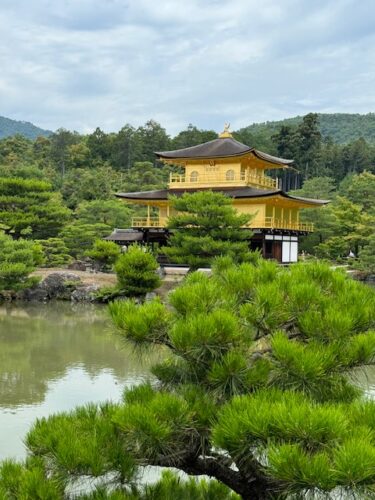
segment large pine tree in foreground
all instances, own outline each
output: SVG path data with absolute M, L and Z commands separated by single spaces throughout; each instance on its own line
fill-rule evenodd
M 110 304 L 110 312 L 120 336 L 141 349 L 163 347 L 164 360 L 152 368 L 155 379 L 125 392 L 123 403 L 86 407 L 37 421 L 25 441 L 31 454 L 26 464 L 5 463 L 0 469 L 0 490 L 11 498 L 67 498 L 64 488 L 73 478 L 102 478 L 102 488 L 79 498 L 92 499 L 226 499 L 304 498 L 331 493 L 337 498 L 371 498 L 375 487 L 375 403 L 357 387 L 356 376 L 361 369 L 375 360 L 375 292 L 320 263 L 300 264 L 284 269 L 269 261 L 234 266 L 226 256 L 216 262 L 212 278 L 195 272 L 170 295 L 168 306 L 156 301 L 137 305 L 129 300 Z M 213 481 L 187 482 L 168 473 L 154 487 L 142 488 L 137 484 L 139 467 L 147 465 L 176 468 L 192 476 L 208 475 Z M 36 496 L 38 486 L 53 492 L 48 496 Z

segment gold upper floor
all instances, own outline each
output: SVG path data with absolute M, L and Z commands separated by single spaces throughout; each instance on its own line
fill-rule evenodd
M 171 173 L 169 181 L 169 190 L 177 189 L 223 187 L 244 187 L 249 186 L 264 190 L 275 189 L 279 189 L 278 180 L 265 174 L 265 169 L 267 165 L 255 157 L 248 156 L 240 158 L 235 158 L 208 160 L 189 160 L 180 165 L 184 171 L 183 173 Z
M 169 181 L 169 189 L 188 188 L 195 188 L 199 187 L 203 188 L 218 187 L 238 187 L 253 186 L 257 188 L 274 189 L 278 189 L 278 180 L 264 175 L 260 174 L 255 171 L 248 170 L 237 172 L 233 169 L 229 169 L 224 172 L 210 173 L 205 172 L 202 174 L 197 170 L 190 171 L 190 174 L 177 174 L 171 173 Z

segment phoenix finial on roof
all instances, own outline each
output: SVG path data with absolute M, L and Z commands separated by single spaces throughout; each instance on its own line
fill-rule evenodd
M 219 134 L 219 138 L 231 138 L 232 136 L 232 135 L 229 129 L 230 129 L 230 123 L 225 121 L 224 128 L 223 132 Z

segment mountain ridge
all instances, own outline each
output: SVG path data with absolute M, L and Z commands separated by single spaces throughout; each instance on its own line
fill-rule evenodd
M 344 144 L 353 141 L 362 137 L 369 143 L 375 143 L 375 112 L 370 112 L 366 114 L 354 113 L 317 113 L 319 117 L 319 127 L 323 138 L 331 137 L 333 141 L 339 144 Z M 39 127 L 30 122 L 15 120 L 6 117 L 0 116 L 0 139 L 18 134 L 31 139 L 35 139 L 39 136 L 50 136 L 53 132 Z M 269 137 L 278 131 L 283 125 L 293 127 L 298 125 L 302 120 L 304 116 L 296 115 L 298 116 L 283 119 L 251 124 L 240 129 L 236 132 L 246 132 L 254 135 L 261 134 L 265 135 Z
M 15 120 L 0 115 L 0 139 L 1 139 L 18 134 L 30 139 L 35 139 L 39 136 L 48 136 L 52 134 L 52 131 L 40 128 L 30 122 L 24 121 Z
M 375 112 L 370 112 L 366 114 L 354 113 L 316 113 L 319 117 L 319 128 L 323 138 L 331 137 L 333 141 L 340 144 L 344 144 L 363 137 L 367 141 L 371 143 L 375 143 Z M 303 116 L 297 115 L 298 116 L 275 121 L 268 121 L 261 123 L 254 123 L 242 128 L 237 132 L 248 132 L 254 134 L 268 133 L 271 134 L 276 133 L 283 125 L 288 126 L 296 126 L 302 122 Z

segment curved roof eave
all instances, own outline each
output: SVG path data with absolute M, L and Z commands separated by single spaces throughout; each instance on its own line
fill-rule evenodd
M 285 159 L 273 156 L 263 152 L 256 149 L 253 149 L 252 151 L 254 155 L 263 160 L 271 163 L 280 165 L 281 166 L 288 166 L 294 163 L 294 159 Z
M 234 199 L 249 198 L 269 198 L 277 195 L 287 199 L 294 200 L 311 206 L 321 206 L 329 203 L 329 200 L 322 200 L 298 197 L 290 195 L 281 190 L 263 190 L 247 187 L 241 188 L 217 188 L 211 190 L 221 192 Z M 173 195 L 182 196 L 185 192 L 190 193 L 201 191 L 206 191 L 206 188 L 198 188 L 196 189 L 175 189 L 171 190 L 167 189 L 141 192 L 121 193 L 116 193 L 115 196 L 119 198 L 127 199 L 131 201 L 150 201 L 167 201 L 169 195 Z
M 291 199 L 308 203 L 320 205 L 325 205 L 329 203 L 330 203 L 331 200 L 312 199 L 308 198 L 300 197 L 289 195 L 286 193 L 284 193 L 284 196 L 290 199 Z

